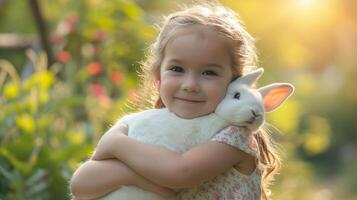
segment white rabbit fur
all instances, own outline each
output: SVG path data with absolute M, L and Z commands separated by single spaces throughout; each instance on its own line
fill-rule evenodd
M 152 109 L 126 116 L 117 122 L 113 127 L 114 128 L 122 123 L 129 124 L 128 136 L 136 139 L 142 142 L 170 149 L 181 154 L 197 145 L 208 141 L 218 132 L 224 128 L 232 125 L 247 128 L 256 131 L 264 122 L 264 113 L 275 109 L 290 96 L 294 89 L 292 85 L 287 83 L 277 83 L 266 86 L 259 89 L 254 89 L 250 86 L 263 74 L 263 68 L 259 69 L 237 79 L 230 84 L 227 89 L 226 95 L 222 101 L 218 104 L 215 112 L 208 115 L 191 119 L 184 119 L 177 116 L 166 108 L 158 109 Z M 108 200 L 122 200 L 126 199 L 147 200 L 158 200 L 163 198 L 157 195 L 134 186 L 124 186 L 102 198 Z M 273 102 L 267 102 L 272 100 L 271 95 L 278 96 Z M 237 99 L 239 93 L 240 97 Z

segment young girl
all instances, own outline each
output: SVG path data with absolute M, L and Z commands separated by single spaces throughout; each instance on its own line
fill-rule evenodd
M 196 147 L 181 155 L 169 150 L 142 143 L 126 136 L 126 127 L 124 125 L 117 130 L 111 129 L 103 136 L 92 159 L 81 166 L 75 173 L 71 181 L 72 194 L 79 199 L 89 199 L 96 198 L 116 189 L 123 185 L 136 185 L 142 188 L 159 194 L 165 197 L 169 197 L 173 194 L 171 189 L 182 189 L 176 196 L 183 199 L 269 199 L 268 186 L 280 165 L 280 159 L 276 153 L 268 135 L 263 131 L 253 134 L 246 133 L 235 127 L 228 127 L 220 132 L 210 141 Z M 152 49 L 151 54 L 143 65 L 143 97 L 157 99 L 155 103 L 156 108 L 166 107 L 180 117 L 190 119 L 212 113 L 225 95 L 226 88 L 231 81 L 248 71 L 248 66 L 256 66 L 256 54 L 253 39 L 245 30 L 233 11 L 220 5 L 214 5 L 197 5 L 172 14 L 168 16 Z M 253 140 L 257 146 L 247 142 Z

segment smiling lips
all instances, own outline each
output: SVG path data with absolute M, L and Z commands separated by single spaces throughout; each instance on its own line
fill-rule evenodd
M 206 102 L 201 100 L 196 100 L 185 98 L 175 97 L 175 99 L 185 102 L 190 103 L 201 103 Z

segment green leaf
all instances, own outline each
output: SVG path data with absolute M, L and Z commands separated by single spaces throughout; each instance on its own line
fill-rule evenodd
M 19 160 L 11 153 L 6 149 L 4 148 L 0 148 L 0 155 L 1 155 L 9 161 L 15 168 L 19 169 L 22 173 L 26 174 L 26 173 L 30 172 L 31 168 L 27 165 L 28 164 Z

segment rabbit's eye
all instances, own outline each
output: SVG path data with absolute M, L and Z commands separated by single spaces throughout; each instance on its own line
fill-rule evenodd
M 234 94 L 234 98 L 239 100 L 240 98 L 240 92 L 238 92 Z

